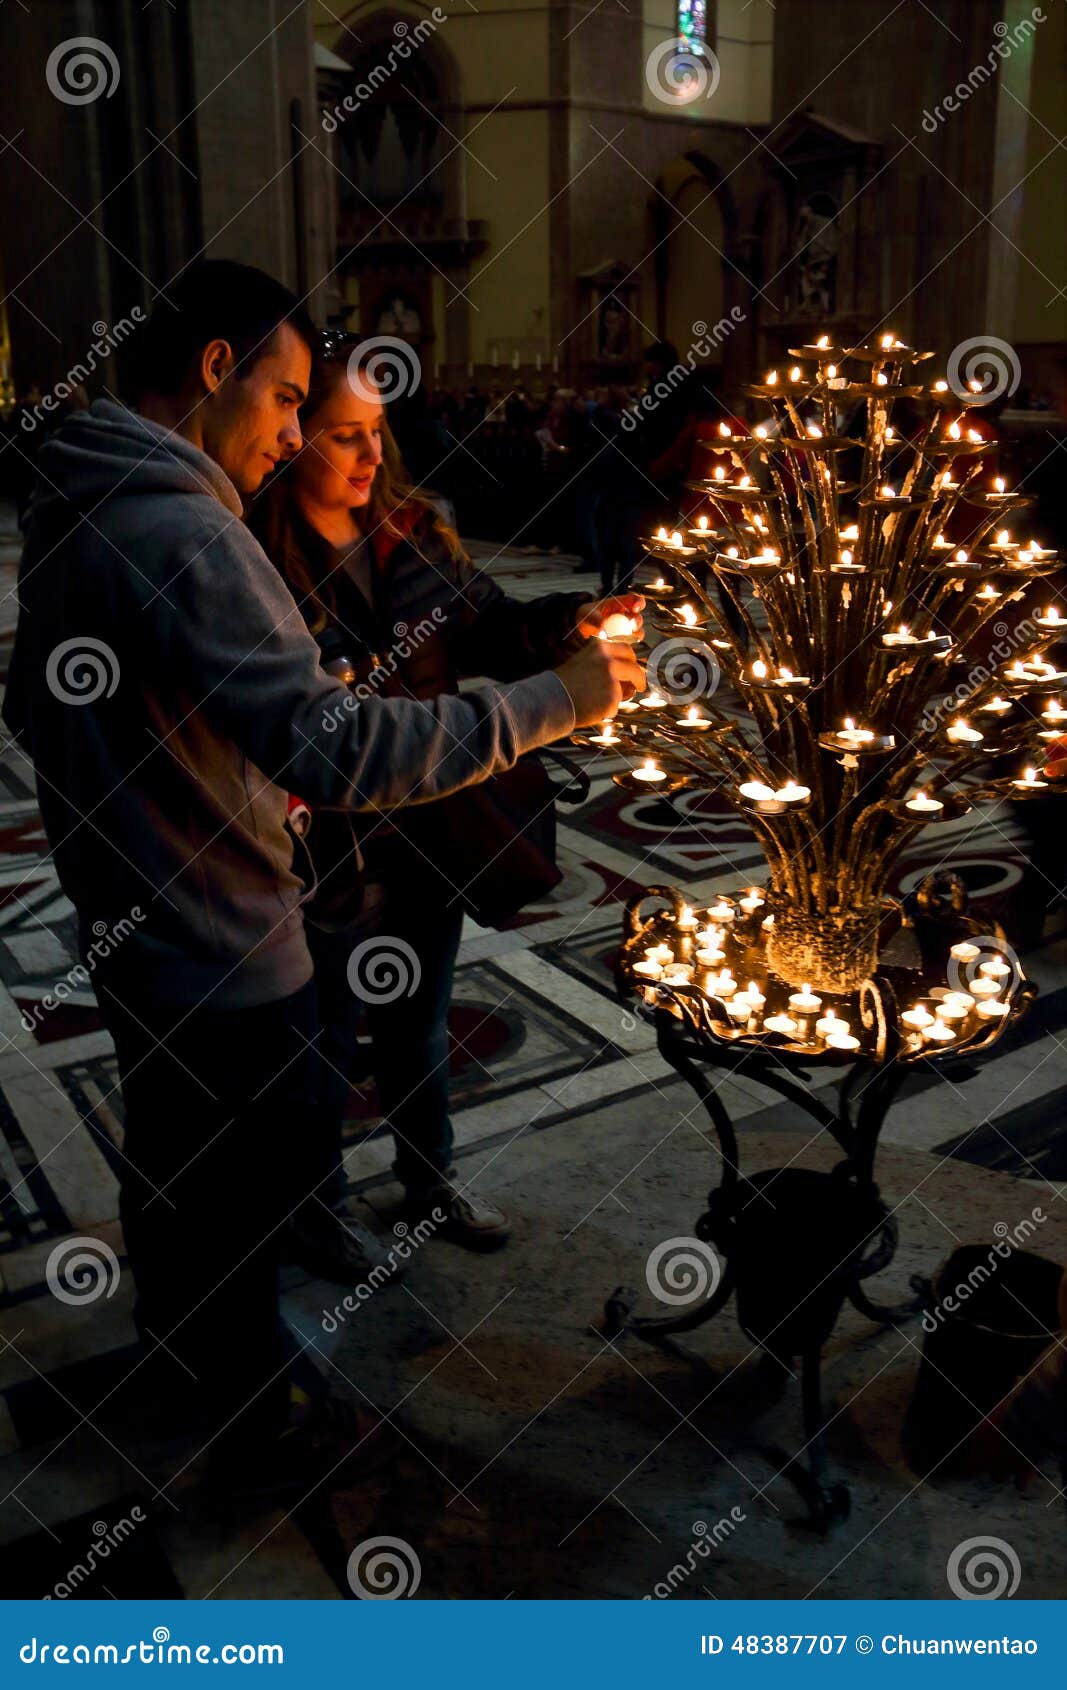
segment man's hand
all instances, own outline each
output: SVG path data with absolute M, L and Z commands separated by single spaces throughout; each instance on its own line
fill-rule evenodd
M 615 715 L 621 700 L 644 688 L 644 671 L 629 646 L 592 638 L 556 669 L 573 702 L 577 728 L 587 727 L 608 720 Z
M 578 631 L 588 638 L 596 637 L 608 616 L 618 614 L 631 618 L 636 624 L 631 638 L 638 642 L 643 636 L 643 625 L 642 612 L 646 602 L 640 594 L 626 594 L 595 601 L 588 601 L 579 607 L 577 617 Z

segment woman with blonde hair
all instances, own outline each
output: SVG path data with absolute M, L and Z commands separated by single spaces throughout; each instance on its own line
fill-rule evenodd
M 302 1207 L 295 1228 L 299 1257 L 308 1267 L 348 1283 L 380 1262 L 372 1238 L 354 1226 L 343 1205 L 341 1126 L 351 1078 L 360 1012 L 365 1007 L 380 1105 L 395 1138 L 395 1168 L 410 1216 L 443 1215 L 437 1230 L 472 1248 L 495 1247 L 508 1236 L 508 1218 L 491 1200 L 455 1177 L 448 1103 L 448 1011 L 464 912 L 489 925 L 501 923 L 560 882 L 555 864 L 551 781 L 537 757 L 525 757 L 508 773 L 446 800 L 422 803 L 416 786 L 403 807 L 371 817 L 319 811 L 312 818 L 307 840 L 319 883 L 306 915 L 325 1031 L 321 1045 L 323 1176 L 317 1199 Z M 381 395 L 357 337 L 328 333 L 314 361 L 309 396 L 301 411 L 303 446 L 254 504 L 249 522 L 289 586 L 321 650 L 323 665 L 349 682 L 354 709 L 366 695 L 428 699 L 457 690 L 463 676 L 513 681 L 547 668 L 569 668 L 591 660 L 590 640 L 613 610 L 634 616 L 639 638 L 642 601 L 632 596 L 594 604 L 579 593 L 550 594 L 526 603 L 509 598 L 487 573 L 477 573 L 430 497 L 409 485 L 387 425 Z M 641 685 L 641 670 L 627 645 L 618 648 L 624 692 Z M 384 980 L 390 957 L 396 973 Z

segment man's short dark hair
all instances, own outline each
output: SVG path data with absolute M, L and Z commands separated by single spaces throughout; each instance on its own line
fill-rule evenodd
M 319 337 L 309 314 L 290 290 L 260 269 L 227 260 L 205 260 L 189 268 L 157 301 L 142 331 L 130 341 L 134 398 L 149 394 L 173 395 L 183 390 L 205 345 L 224 338 L 233 349 L 238 377 L 247 376 L 284 322 L 312 347 Z

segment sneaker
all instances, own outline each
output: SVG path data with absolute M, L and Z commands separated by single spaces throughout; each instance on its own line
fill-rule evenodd
M 356 1407 L 339 1399 L 328 1397 L 318 1402 L 310 1402 L 275 1439 L 240 1450 L 230 1443 L 212 1461 L 207 1480 L 212 1491 L 229 1501 L 254 1502 L 299 1501 L 321 1487 L 331 1491 L 353 1486 L 398 1458 L 403 1442 L 393 1427 L 374 1411 Z
M 291 1219 L 288 1237 L 288 1255 L 312 1274 L 348 1286 L 356 1286 L 369 1280 L 376 1288 L 398 1282 L 404 1271 L 404 1265 L 366 1228 L 356 1221 L 347 1209 L 332 1210 L 314 1198 L 300 1205 Z
M 424 1218 L 431 1215 L 435 1209 L 444 1211 L 447 1218 L 436 1227 L 441 1235 L 468 1248 L 480 1250 L 492 1250 L 503 1244 L 510 1235 L 510 1224 L 507 1214 L 494 1204 L 475 1194 L 472 1189 L 459 1186 L 449 1174 L 443 1174 L 435 1186 L 415 1191 L 409 1188 L 407 1195 L 407 1208 L 412 1217 Z

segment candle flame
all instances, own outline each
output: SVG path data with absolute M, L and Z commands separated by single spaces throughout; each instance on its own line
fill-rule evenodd
M 830 343 L 829 334 L 823 334 L 817 340 L 816 345 L 818 349 L 825 349 L 829 347 Z
M 721 422 L 719 426 L 719 433 L 721 437 L 728 439 L 731 437 L 731 427 L 725 422 Z
M 1006 484 L 1004 478 L 999 476 L 995 478 L 994 487 L 999 494 L 1005 491 Z
M 698 516 L 698 528 L 702 530 L 707 530 L 709 525 L 709 518 L 705 515 Z
M 778 374 L 777 370 L 772 370 L 767 373 L 765 384 L 771 386 L 777 384 L 778 378 Z
M 800 366 L 793 366 L 790 371 L 790 378 L 791 382 L 798 382 L 801 380 L 802 372 Z
M 761 660 L 756 660 L 752 666 L 753 675 L 757 678 L 762 679 L 766 677 L 768 672 L 766 663 Z

